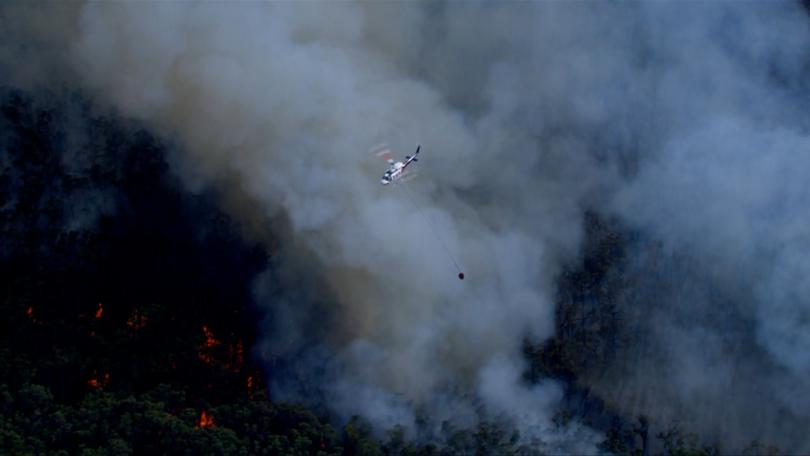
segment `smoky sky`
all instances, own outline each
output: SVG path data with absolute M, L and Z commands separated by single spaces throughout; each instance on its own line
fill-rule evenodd
M 770 440 L 790 450 L 810 450 L 806 436 L 810 337 L 808 333 L 808 169 L 808 71 L 810 36 L 806 12 L 794 2 L 508 2 L 43 4 L 35 6 L 11 2 L 0 9 L 7 36 L 0 45 L 0 65 L 8 84 L 28 88 L 75 85 L 128 116 L 144 121 L 179 144 L 173 167 L 192 192 L 211 187 L 226 194 L 226 209 L 268 240 L 275 220 L 283 219 L 289 231 L 277 258 L 291 271 L 287 285 L 256 281 L 257 302 L 271 310 L 260 351 L 268 360 L 301 354 L 297 372 L 327 371 L 330 381 L 318 392 L 339 415 L 363 414 L 379 427 L 413 426 L 418 411 L 463 425 L 473 422 L 479 409 L 514 420 L 525 436 L 539 436 L 552 448 L 589 452 L 601 436 L 580 424 L 556 430 L 551 420 L 562 387 L 551 381 L 528 387 L 521 380 L 520 340 L 542 341 L 553 336 L 555 282 L 562 268 L 578 258 L 586 209 L 617 218 L 649 240 L 630 251 L 629 279 L 620 305 L 637 337 L 617 352 L 606 373 L 587 375 L 583 381 L 626 412 L 682 422 L 694 431 L 739 444 L 750 438 Z M 381 188 L 378 180 L 385 166 L 368 149 L 384 139 L 402 156 L 423 144 L 418 178 L 409 184 L 417 203 L 436 226 L 427 223 L 400 188 Z M 296 383 L 281 380 L 270 388 L 283 398 L 301 399 Z M 459 262 L 468 279 L 460 282 L 438 236 Z M 281 292 L 296 285 L 307 291 Z

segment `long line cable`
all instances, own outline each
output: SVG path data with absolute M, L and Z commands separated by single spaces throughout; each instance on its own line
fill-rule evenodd
M 421 208 L 417 203 L 415 198 L 411 191 L 406 184 L 406 182 L 401 182 L 398 186 L 404 187 L 406 189 L 406 193 L 411 202 L 424 219 L 431 225 L 441 245 L 457 270 L 459 279 L 464 280 L 464 274 L 455 258 L 445 242 L 441 234 L 441 231 L 433 218 L 424 213 Z

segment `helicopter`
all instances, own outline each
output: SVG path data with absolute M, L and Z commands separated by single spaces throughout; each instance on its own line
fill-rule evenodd
M 414 156 L 406 155 L 404 161 L 395 161 L 387 144 L 383 143 L 371 148 L 373 151 L 377 150 L 376 155 L 383 158 L 389 163 L 389 167 L 385 172 L 380 181 L 383 186 L 395 183 L 404 183 L 416 176 L 415 173 L 410 172 L 408 168 L 411 163 L 418 161 L 418 156 L 422 147 L 418 144 Z M 442 246 L 458 272 L 458 278 L 464 281 L 465 275 L 461 269 L 439 233 L 435 222 L 424 213 L 416 203 L 416 199 L 410 193 L 409 189 L 403 185 L 409 197 L 417 210 L 436 231 L 436 234 Z
M 406 155 L 404 161 L 395 161 L 392 156 L 390 150 L 384 145 L 382 145 L 382 149 L 377 154 L 377 156 L 381 157 L 389 163 L 389 167 L 383 175 L 380 181 L 382 185 L 387 185 L 396 182 L 410 174 L 408 168 L 411 163 L 418 161 L 418 156 L 422 145 L 417 145 L 414 155 Z

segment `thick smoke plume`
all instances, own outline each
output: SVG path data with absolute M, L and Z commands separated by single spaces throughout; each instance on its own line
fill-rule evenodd
M 620 304 L 638 337 L 618 351 L 606 373 L 594 373 L 583 380 L 627 412 L 685 421 L 714 437 L 779 439 L 786 448 L 810 451 L 810 442 L 799 432 L 810 424 L 806 410 L 808 360 L 807 251 L 808 155 L 807 89 L 810 35 L 806 13 L 793 3 L 486 3 L 59 4 L 47 12 L 12 2 L 1 9 L 10 38 L 0 46 L 0 67 L 15 85 L 77 84 L 127 114 L 150 122 L 182 145 L 175 166 L 191 189 L 212 186 L 225 193 L 228 209 L 252 225 L 256 236 L 283 224 L 289 234 L 278 244 L 268 245 L 289 283 L 258 282 L 256 298 L 271 310 L 262 355 L 284 367 L 271 389 L 283 399 L 309 398 L 312 387 L 338 415 L 363 414 L 383 429 L 399 423 L 413 430 L 421 413 L 460 425 L 474 423 L 481 409 L 514 420 L 526 436 L 538 436 L 554 447 L 585 452 L 599 436 L 586 428 L 553 430 L 551 415 L 561 392 L 554 382 L 528 387 L 521 380 L 520 342 L 524 336 L 539 342 L 553 335 L 555 279 L 563 266 L 577 258 L 585 209 L 620 218 L 651 241 L 631 252 L 630 282 Z M 405 155 L 419 142 L 423 145 L 422 175 L 412 188 L 465 270 L 467 281 L 459 282 L 434 230 L 415 210 L 400 188 L 379 188 L 378 179 L 384 165 L 368 154 L 369 146 L 385 139 Z M 760 426 L 762 412 L 773 418 L 774 427 Z

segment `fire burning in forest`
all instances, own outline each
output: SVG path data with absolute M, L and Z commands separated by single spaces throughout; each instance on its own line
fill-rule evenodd
M 196 427 L 201 429 L 212 428 L 216 425 L 215 424 L 213 416 L 204 410 L 201 414 Z
M 244 361 L 244 343 L 239 339 L 235 344 L 231 343 L 227 344 L 227 351 L 224 350 L 223 342 L 215 337 L 212 330 L 206 325 L 201 328 L 206 338 L 200 347 L 199 358 L 207 364 L 212 365 L 217 361 L 221 363 L 223 367 L 233 372 L 237 372 L 241 371 Z
M 98 303 L 98 305 L 97 309 L 95 313 L 95 319 L 100 319 L 103 315 L 103 307 L 102 303 Z
M 110 379 L 109 373 L 105 372 L 103 376 L 99 377 L 92 378 L 87 381 L 87 385 L 93 389 L 97 389 L 105 386 L 109 383 Z
M 206 338 L 204 343 L 204 347 L 209 349 L 213 348 L 221 343 L 220 341 L 215 338 L 212 331 L 208 327 L 204 325 L 202 329 Z
M 202 326 L 202 330 L 205 336 L 205 340 L 200 350 L 199 357 L 201 360 L 207 364 L 212 364 L 214 360 L 211 351 L 221 344 L 219 340 L 214 337 L 213 333 L 207 325 Z

